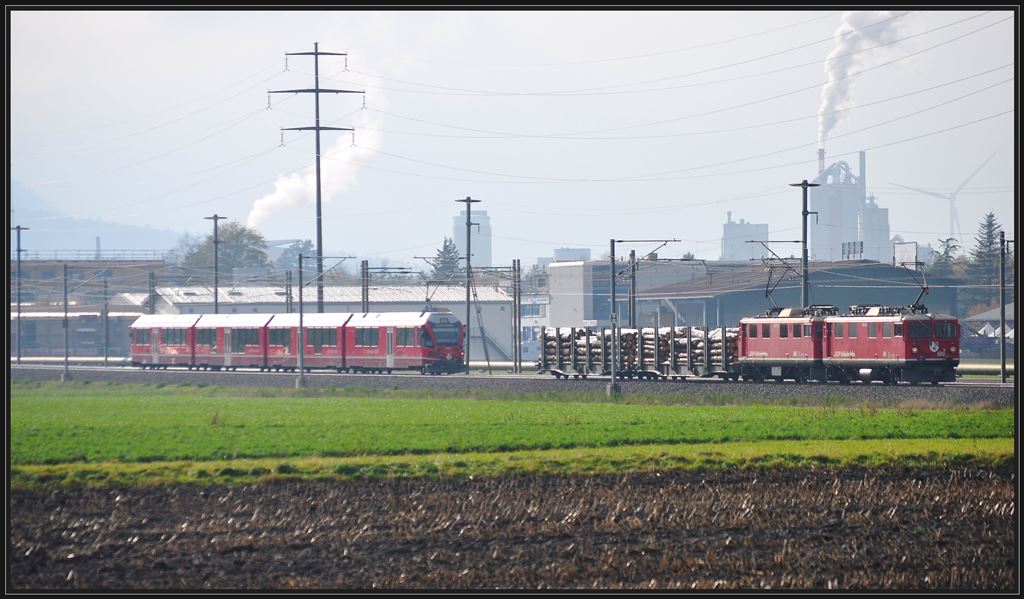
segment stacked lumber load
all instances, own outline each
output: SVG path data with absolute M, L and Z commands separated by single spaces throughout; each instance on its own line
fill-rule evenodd
M 570 366 L 572 358 L 573 330 L 569 328 L 544 327 L 543 336 L 542 359 L 538 365 L 546 363 L 548 368 L 561 370 Z
M 657 364 L 655 360 L 656 349 L 659 357 L 663 354 L 659 345 L 658 332 L 653 328 L 643 328 L 641 331 L 641 337 L 642 359 L 640 363 L 641 370 L 648 370 L 653 371 L 657 370 Z
M 585 372 L 588 370 L 588 365 L 593 365 L 598 366 L 602 363 L 603 355 L 603 342 L 600 334 L 596 332 L 591 332 L 584 328 L 573 328 L 573 342 L 576 348 L 576 359 L 575 366 L 578 371 Z
M 719 368 L 722 367 L 723 346 L 722 331 L 720 327 L 712 330 L 708 333 L 708 345 L 710 349 L 712 364 Z M 729 362 L 732 363 L 737 361 L 739 328 L 726 328 L 726 338 L 724 341 L 725 347 Z

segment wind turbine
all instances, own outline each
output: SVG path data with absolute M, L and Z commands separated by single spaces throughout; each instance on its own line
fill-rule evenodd
M 997 153 L 993 153 L 952 193 L 943 193 L 892 183 L 893 185 L 935 197 L 946 199 L 949 201 L 949 236 L 961 242 L 962 243 L 960 226 L 956 207 L 955 203 L 958 195 L 965 187 Z

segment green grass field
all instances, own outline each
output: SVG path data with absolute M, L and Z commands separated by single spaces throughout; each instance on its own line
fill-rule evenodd
M 595 472 L 658 468 L 815 463 L 885 463 L 894 461 L 1002 460 L 1013 456 L 1013 413 L 1005 409 L 846 406 L 832 398 L 823 406 L 751 405 L 646 405 L 640 397 L 636 403 L 563 400 L 550 394 L 484 400 L 423 392 L 298 392 L 282 390 L 94 384 L 12 384 L 10 409 L 12 484 L 221 480 L 246 481 L 285 475 L 357 477 L 406 475 L 485 474 L 526 471 Z

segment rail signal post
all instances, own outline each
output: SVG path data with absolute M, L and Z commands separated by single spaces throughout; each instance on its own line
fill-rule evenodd
M 471 260 L 471 226 L 478 223 L 471 223 L 471 207 L 472 203 L 478 203 L 482 200 L 475 200 L 468 196 L 464 199 L 454 201 L 466 204 L 466 311 L 466 332 L 464 353 L 466 365 L 466 374 L 470 375 L 470 319 L 471 315 L 470 308 L 470 298 L 472 281 Z M 486 344 L 486 339 L 482 341 Z
M 790 184 L 790 186 L 798 187 L 802 187 L 802 260 L 801 265 L 802 271 L 801 276 L 802 280 L 801 297 L 802 307 L 806 308 L 809 304 L 810 300 L 808 266 L 808 251 L 807 247 L 808 229 L 807 216 L 813 212 L 808 212 L 808 188 L 818 186 L 821 184 L 811 183 L 803 179 L 801 183 Z
M 316 225 L 317 247 L 317 309 L 319 313 L 323 312 L 324 303 L 322 278 L 323 272 L 323 252 L 321 198 L 320 135 L 320 130 L 347 131 L 355 131 L 351 128 L 320 126 L 319 103 L 319 93 L 332 93 L 336 94 L 351 93 L 366 94 L 360 90 L 323 89 L 319 87 L 318 60 L 319 56 L 345 56 L 347 66 L 347 53 L 319 52 L 318 43 L 314 43 L 314 52 L 304 52 L 286 53 L 286 56 L 301 55 L 314 56 L 314 89 L 296 89 L 271 91 L 267 93 L 313 93 L 315 100 L 315 126 L 305 127 L 281 128 L 282 131 L 298 131 L 311 130 L 315 131 L 316 169 Z

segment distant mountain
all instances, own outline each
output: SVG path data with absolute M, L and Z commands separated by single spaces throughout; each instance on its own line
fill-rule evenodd
M 112 223 L 94 219 L 78 219 L 63 215 L 37 194 L 12 181 L 11 185 L 10 226 L 20 225 L 31 229 L 21 234 L 22 248 L 29 252 L 63 250 L 95 251 L 99 237 L 101 250 L 168 250 L 176 246 L 183 233 L 166 230 Z M 15 242 L 12 237 L 11 248 L 13 253 Z

